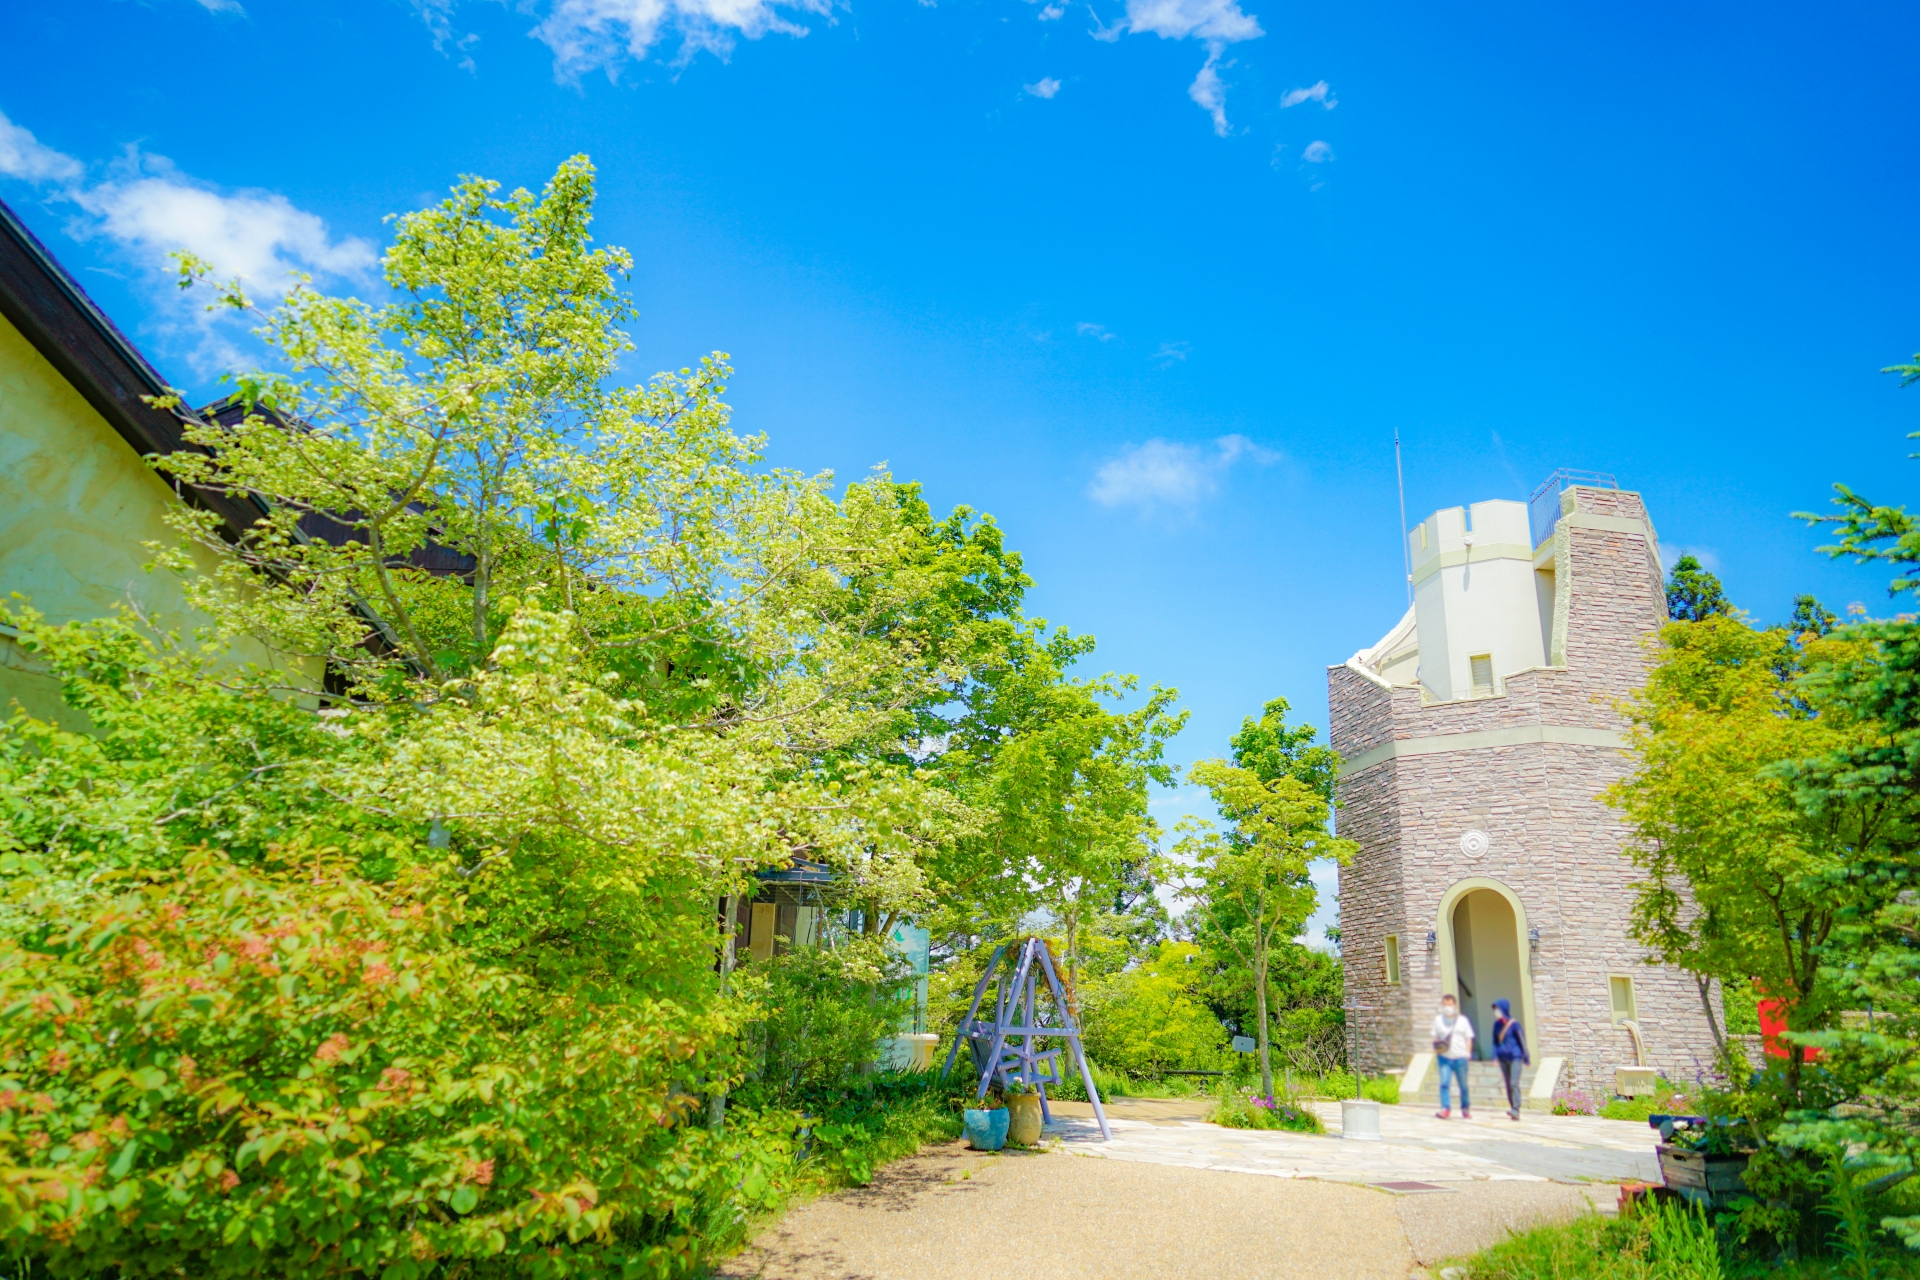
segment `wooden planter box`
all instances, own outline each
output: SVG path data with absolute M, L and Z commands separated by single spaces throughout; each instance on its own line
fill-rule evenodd
M 1734 1197 L 1747 1193 L 1743 1177 L 1749 1158 L 1748 1154 L 1709 1155 L 1663 1143 L 1657 1146 L 1658 1159 L 1665 1186 L 1690 1201 L 1711 1208 L 1726 1207 Z

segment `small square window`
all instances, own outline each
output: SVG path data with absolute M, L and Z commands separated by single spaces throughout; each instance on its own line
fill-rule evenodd
M 1612 1020 L 1616 1025 L 1624 1021 L 1631 1020 L 1637 1021 L 1632 977 L 1623 975 L 1612 975 L 1608 978 Z
M 1385 939 L 1385 979 L 1388 985 L 1399 985 L 1401 981 L 1399 939 L 1398 935 L 1388 934 Z
M 1491 695 L 1494 691 L 1494 680 L 1492 659 L 1490 654 L 1471 656 L 1470 661 L 1471 676 L 1473 689 L 1476 694 Z

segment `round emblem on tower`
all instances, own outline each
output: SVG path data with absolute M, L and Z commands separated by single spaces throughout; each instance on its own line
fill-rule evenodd
M 1471 858 L 1479 858 L 1486 853 L 1490 845 L 1490 839 L 1487 833 L 1478 829 L 1470 829 L 1459 839 L 1459 847 L 1464 856 Z

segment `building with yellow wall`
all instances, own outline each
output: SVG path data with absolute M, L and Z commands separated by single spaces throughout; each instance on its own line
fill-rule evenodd
M 249 526 L 255 514 L 245 502 L 218 494 L 178 493 L 147 459 L 189 447 L 173 414 L 145 404 L 140 397 L 165 391 L 163 380 L 4 204 L 0 204 L 0 595 L 25 597 L 25 603 L 56 622 L 105 616 L 130 603 L 159 627 L 189 632 L 198 622 L 172 573 L 146 571 L 150 543 L 175 544 L 180 538 L 165 522 L 166 511 L 187 500 L 213 509 L 234 533 Z M 38 718 L 66 719 L 57 683 L 0 623 L 0 715 L 11 714 L 16 704 Z M 237 653 L 237 657 L 265 660 L 264 650 Z

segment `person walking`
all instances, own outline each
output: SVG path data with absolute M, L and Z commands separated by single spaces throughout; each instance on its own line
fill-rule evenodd
M 1439 1081 L 1441 1109 L 1436 1115 L 1441 1119 L 1450 1119 L 1449 1081 L 1457 1081 L 1462 1119 L 1472 1120 L 1468 1088 L 1468 1075 L 1475 1032 L 1469 1018 L 1459 1010 L 1456 997 L 1451 994 L 1442 995 L 1440 1012 L 1432 1022 L 1432 1042 L 1440 1067 Z
M 1522 1068 L 1530 1062 L 1521 1022 L 1512 1017 L 1509 1000 L 1501 999 L 1491 1003 L 1496 1015 L 1491 1031 L 1496 1059 L 1504 1082 L 1509 1104 L 1508 1114 L 1513 1121 L 1520 1120 L 1521 1098 L 1520 1092 Z

